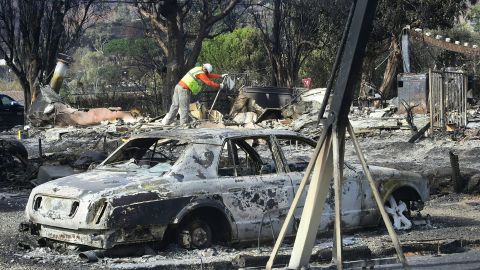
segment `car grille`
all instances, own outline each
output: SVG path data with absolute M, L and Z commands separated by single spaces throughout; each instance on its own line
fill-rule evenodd
M 43 196 L 37 196 L 34 200 L 33 206 L 33 210 L 44 216 L 54 219 L 72 218 L 76 213 L 78 209 L 79 205 L 79 201 L 74 199 L 61 197 L 46 196 L 42 195 Z

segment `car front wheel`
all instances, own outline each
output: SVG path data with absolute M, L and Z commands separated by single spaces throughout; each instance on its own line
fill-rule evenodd
M 186 249 L 193 248 L 202 249 L 210 247 L 212 244 L 212 231 L 210 225 L 206 222 L 197 218 L 196 218 L 186 221 L 180 229 L 179 238 L 179 245 Z

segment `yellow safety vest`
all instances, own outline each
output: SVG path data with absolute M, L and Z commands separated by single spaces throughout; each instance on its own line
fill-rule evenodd
M 184 84 L 185 83 L 192 92 L 193 95 L 195 95 L 202 91 L 202 83 L 198 78 L 197 80 L 196 76 L 201 73 L 204 73 L 202 67 L 195 67 L 190 70 L 187 73 L 181 80 Z

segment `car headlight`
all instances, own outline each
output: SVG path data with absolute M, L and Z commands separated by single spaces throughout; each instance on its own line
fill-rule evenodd
M 89 210 L 87 221 L 88 223 L 99 224 L 107 208 L 108 204 L 106 200 L 107 199 L 102 199 L 92 204 Z

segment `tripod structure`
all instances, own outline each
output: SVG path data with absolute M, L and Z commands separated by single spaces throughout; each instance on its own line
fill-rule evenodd
M 397 253 L 398 259 L 405 269 L 409 268 L 394 229 L 386 212 L 375 182 L 371 174 L 351 125 L 348 119 L 348 115 L 353 98 L 354 87 L 358 80 L 362 66 L 365 51 L 377 4 L 377 0 L 355 0 L 350 13 L 343 39 L 340 47 L 342 51 L 337 54 L 337 62 L 341 59 L 333 98 L 329 115 L 325 122 L 323 131 L 317 143 L 315 150 L 298 189 L 266 266 L 268 270 L 272 269 L 276 255 L 285 236 L 288 226 L 292 221 L 293 215 L 306 185 L 310 184 L 308 190 L 299 226 L 297 232 L 288 267 L 290 269 L 308 268 L 309 261 L 316 237 L 332 177 L 334 190 L 335 217 L 333 259 L 338 269 L 343 269 L 341 221 L 341 191 L 343 180 L 345 137 L 347 130 L 350 136 L 374 197 Z M 337 63 L 335 63 L 332 77 L 336 72 Z

